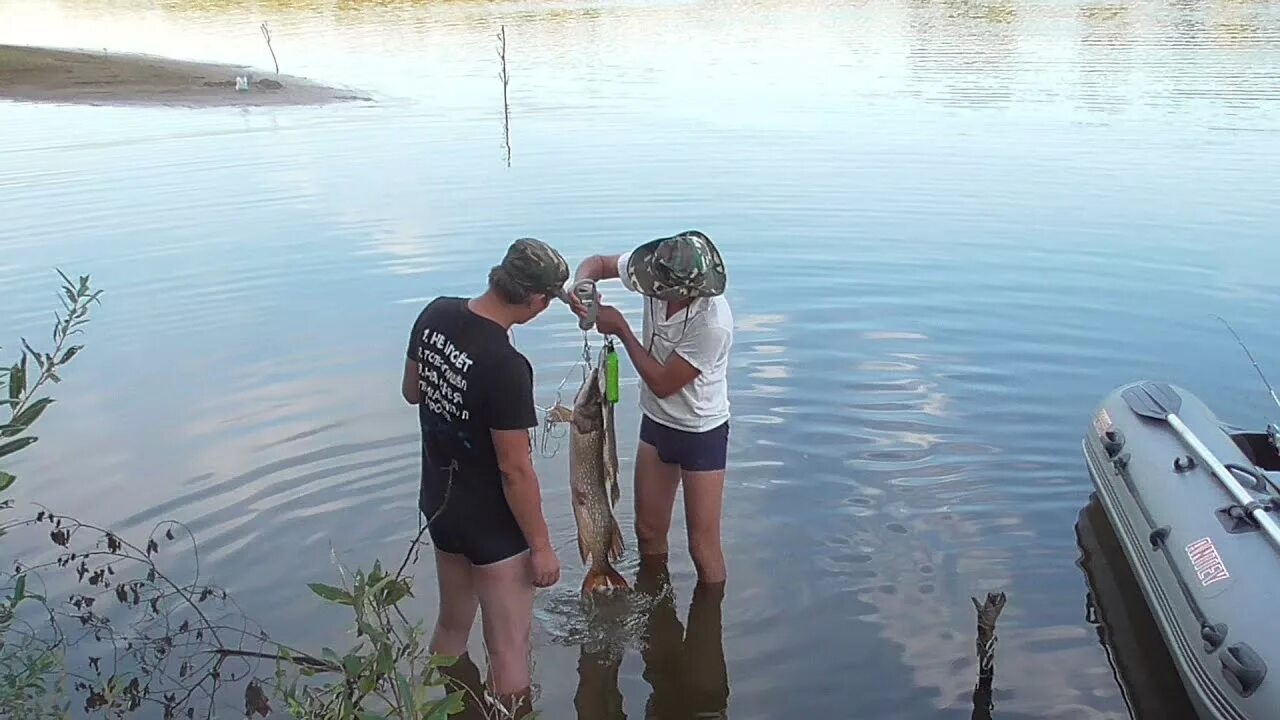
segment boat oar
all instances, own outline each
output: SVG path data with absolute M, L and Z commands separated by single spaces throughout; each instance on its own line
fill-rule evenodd
M 1249 514 L 1276 546 L 1280 549 L 1280 527 L 1267 514 L 1265 509 L 1245 490 L 1231 473 L 1195 435 L 1176 414 L 1181 409 L 1181 398 L 1173 388 L 1166 383 L 1146 382 L 1126 389 L 1122 393 L 1122 397 L 1131 410 L 1141 416 L 1167 422 L 1181 438 L 1207 465 L 1232 496 Z

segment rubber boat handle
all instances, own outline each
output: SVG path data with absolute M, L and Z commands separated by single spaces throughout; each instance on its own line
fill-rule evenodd
M 1114 459 L 1125 445 L 1125 439 L 1123 433 L 1118 429 L 1113 428 L 1102 434 L 1101 441 L 1104 449 L 1109 457 Z
M 1267 481 L 1258 471 L 1235 463 L 1225 463 L 1224 467 L 1230 470 L 1249 477 L 1253 482 L 1255 491 L 1271 494 L 1268 486 Z
M 1260 687 L 1267 673 L 1266 663 L 1246 642 L 1230 645 L 1220 655 L 1223 675 L 1238 693 L 1244 697 L 1249 697 Z

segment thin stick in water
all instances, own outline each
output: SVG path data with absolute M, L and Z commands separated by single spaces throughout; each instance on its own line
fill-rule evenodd
M 271 35 L 267 23 L 263 22 L 260 27 L 262 33 L 265 39 L 274 63 L 276 75 L 279 75 L 279 68 L 278 61 L 271 42 Z
M 499 44 L 497 52 L 500 62 L 499 77 L 502 81 L 503 91 L 504 142 L 507 155 L 507 165 L 510 166 L 511 155 L 510 136 L 509 128 L 510 122 L 509 102 L 508 93 L 509 77 L 506 58 L 506 48 L 505 25 L 501 25 L 498 36 Z

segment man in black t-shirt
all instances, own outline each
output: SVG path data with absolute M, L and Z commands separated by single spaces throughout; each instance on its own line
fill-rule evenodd
M 554 298 L 569 302 L 564 287 L 570 271 L 562 255 L 541 241 L 525 238 L 511 244 L 501 264 L 491 268 L 487 292 L 477 298 L 438 297 L 426 306 L 415 321 L 410 338 L 402 385 L 404 400 L 418 406 L 422 443 L 422 472 L 418 506 L 429 522 L 429 531 L 435 550 L 441 607 L 429 650 L 447 656 L 464 656 L 478 606 L 481 614 L 494 691 L 508 706 L 524 699 L 526 713 L 531 679 L 528 663 L 534 589 L 557 583 L 560 570 L 541 507 L 539 483 L 532 462 L 529 430 L 537 425 L 531 365 L 510 343 L 508 333 L 511 326 L 528 322 L 544 311 Z

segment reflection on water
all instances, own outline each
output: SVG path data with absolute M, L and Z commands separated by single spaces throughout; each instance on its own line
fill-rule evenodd
M 1081 509 L 1076 529 L 1081 552 L 1079 564 L 1085 575 L 1090 591 L 1086 598 L 1086 618 L 1096 627 L 1098 643 L 1107 651 L 1107 659 L 1123 692 L 1127 709 L 1133 720 L 1196 720 L 1190 700 L 1178 677 L 1174 662 L 1151 616 L 1142 592 L 1103 509 L 1095 496 L 1090 494 L 1090 502 Z
M 675 592 L 665 563 L 643 562 L 640 567 L 634 586 L 635 591 L 645 597 L 646 612 L 641 642 L 642 676 L 650 688 L 644 707 L 644 717 L 677 720 L 728 717 L 729 677 L 724 655 L 721 618 L 725 586 L 698 584 L 694 587 L 685 625 L 679 619 Z M 619 687 L 619 672 L 622 656 L 616 647 L 591 648 L 584 643 L 578 663 L 579 684 L 574 699 L 578 720 L 620 720 L 626 717 Z
M 0 105 L 0 341 L 46 331 L 53 266 L 91 275 L 105 293 L 82 355 L 22 463 L 18 504 L 38 500 L 133 533 L 171 516 L 198 532 L 202 568 L 280 641 L 315 647 L 345 643 L 337 617 L 297 589 L 334 578 L 331 553 L 350 565 L 398 555 L 416 532 L 417 422 L 398 394 L 403 349 L 413 318 L 431 296 L 474 293 L 514 236 L 551 240 L 573 262 L 692 227 L 707 232 L 725 252 L 737 328 L 729 378 L 734 417 L 723 522 L 730 583 L 722 600 L 697 593 L 678 511 L 669 570 L 675 593 L 582 609 L 564 448 L 535 458 L 564 580 L 537 597 L 535 683 L 546 716 L 686 713 L 693 705 L 741 719 L 790 717 L 955 718 L 972 714 L 977 673 L 972 598 L 1007 591 L 991 694 L 996 720 L 1092 720 L 1165 710 L 1130 678 L 1151 675 L 1170 693 L 1168 668 L 1113 672 L 1129 622 L 1113 622 L 1103 645 L 1080 605 L 1092 587 L 1101 614 L 1141 617 L 1141 606 L 1104 600 L 1111 572 L 1079 571 L 1072 527 L 1091 486 L 1077 444 L 1098 396 L 1138 377 L 1174 378 L 1242 426 L 1274 419 L 1250 369 L 1210 311 L 1228 317 L 1265 365 L 1275 363 L 1280 174 L 1280 5 L 1257 2 L 978 0 L 859 2 L 552 0 L 547 2 L 0 0 L 0 41 L 90 47 L 269 65 L 259 25 L 268 22 L 282 71 L 367 90 L 378 102 L 360 107 L 179 110 Z M 548 406 L 583 346 L 572 315 L 554 311 L 513 333 L 535 368 L 536 401 Z M 628 478 L 637 441 L 636 374 L 624 361 L 618 449 Z M 494 36 L 507 34 L 511 163 L 505 157 L 503 92 Z M 430 563 L 417 564 L 412 611 L 430 618 L 435 598 Z M 640 304 L 614 285 L 602 291 L 634 320 Z M 632 527 L 631 502 L 623 498 L 618 520 Z M 618 569 L 639 573 L 633 551 Z

